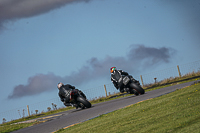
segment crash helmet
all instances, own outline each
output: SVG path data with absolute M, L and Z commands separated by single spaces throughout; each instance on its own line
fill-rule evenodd
M 61 86 L 64 85 L 61 81 L 60 84 L 59 82 L 57 86 L 58 88 L 59 90 Z
M 115 69 L 116 71 L 116 67 L 112 67 L 111 66 L 110 71 L 112 74 Z

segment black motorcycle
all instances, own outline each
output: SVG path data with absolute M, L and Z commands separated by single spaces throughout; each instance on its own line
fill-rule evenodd
M 76 107 L 76 109 L 79 108 L 83 109 L 85 108 L 89 108 L 91 107 L 91 103 L 87 100 L 85 94 L 81 91 L 77 89 L 75 89 L 71 91 L 70 95 L 70 99 L 69 103 L 66 103 L 63 105 L 68 106 Z
M 132 80 L 130 75 L 124 76 L 122 76 L 122 75 L 118 73 L 116 76 L 118 80 L 118 86 L 121 88 L 128 88 L 126 89 L 127 93 L 138 95 L 141 94 L 141 95 L 145 93 L 144 89 L 138 84 L 140 83 L 136 83 L 138 82 Z

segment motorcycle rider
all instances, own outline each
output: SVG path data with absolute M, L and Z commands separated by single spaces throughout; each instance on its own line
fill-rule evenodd
M 75 89 L 75 86 L 73 86 L 69 84 L 64 85 L 61 81 L 59 84 L 58 82 L 57 88 L 59 89 L 59 93 L 58 94 L 61 100 L 64 104 L 66 106 L 70 106 L 70 102 L 69 104 L 70 99 L 70 95 L 71 91 Z M 76 109 L 78 106 L 75 105 Z
M 62 102 L 64 102 L 64 105 L 67 106 L 71 106 L 70 101 L 70 94 L 72 90 L 77 90 L 86 100 L 86 98 L 85 94 L 81 91 L 77 89 L 74 88 L 76 87 L 69 84 L 64 85 L 61 81 L 59 84 L 58 82 L 57 88 L 59 89 L 59 93 L 58 94 Z M 74 105 L 76 108 L 77 110 L 78 106 L 79 105 L 74 104 Z
M 69 84 L 64 85 L 61 81 L 60 84 L 59 82 L 57 86 L 59 90 L 59 93 L 58 94 L 62 102 L 64 102 L 64 105 L 68 103 L 69 103 L 70 98 L 70 94 L 73 89 L 75 89 L 75 87 Z
M 123 93 L 124 91 L 128 92 L 129 90 L 129 88 L 127 88 L 119 87 L 118 83 L 118 79 L 119 80 L 117 75 L 119 74 L 123 76 L 127 76 L 134 82 L 140 85 L 139 83 L 140 82 L 136 80 L 130 75 L 126 72 L 121 70 L 117 70 L 116 67 L 112 67 L 110 68 L 111 76 L 111 80 L 117 90 L 120 89 L 120 92 Z

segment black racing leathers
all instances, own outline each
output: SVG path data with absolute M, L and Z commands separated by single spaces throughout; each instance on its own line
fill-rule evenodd
M 124 75 L 125 76 L 130 75 L 126 72 L 121 70 L 114 70 L 111 74 L 111 80 L 114 85 L 116 89 L 120 89 L 120 92 L 124 92 L 124 88 L 120 88 L 118 84 L 118 81 L 120 77 L 120 75 Z
M 134 82 L 139 82 L 136 80 L 130 75 L 126 72 L 121 70 L 114 70 L 112 74 L 111 72 L 111 80 L 113 83 L 116 89 L 120 89 L 120 93 L 121 91 L 123 93 L 125 89 L 126 92 L 128 88 L 124 88 L 122 87 L 120 88 L 118 84 L 119 79 L 121 76 L 119 75 L 125 76 L 129 76 L 130 79 Z
M 64 102 L 68 103 L 70 99 L 70 94 L 73 89 L 75 89 L 75 87 L 69 84 L 68 84 L 61 86 L 59 90 L 59 93 L 58 94 L 62 102 Z

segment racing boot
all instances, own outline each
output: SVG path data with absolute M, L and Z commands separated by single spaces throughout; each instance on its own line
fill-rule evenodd
M 72 106 L 70 103 L 64 102 L 64 105 L 67 106 Z
M 124 91 L 128 93 L 129 93 L 129 88 L 124 88 Z
M 120 88 L 120 92 L 123 93 L 124 93 L 124 88 Z

